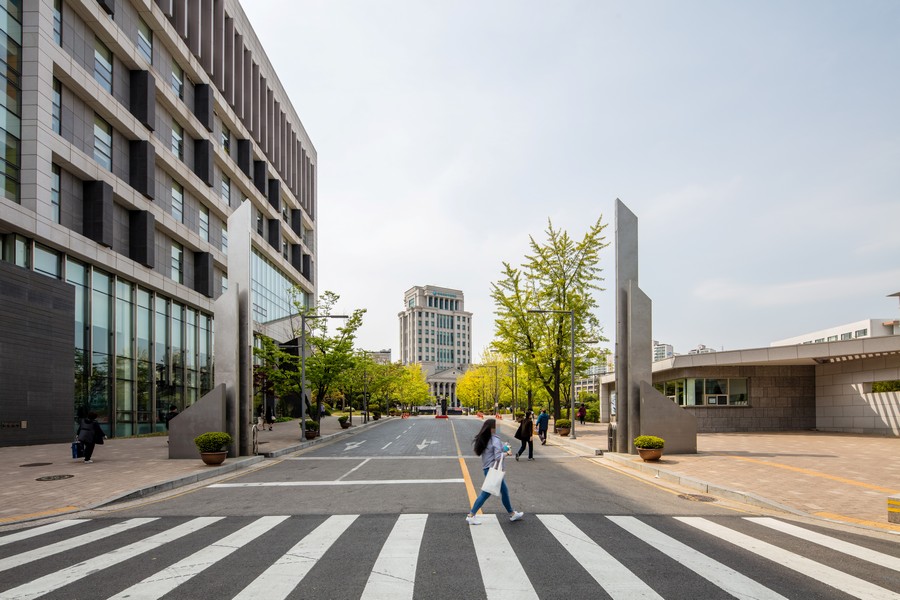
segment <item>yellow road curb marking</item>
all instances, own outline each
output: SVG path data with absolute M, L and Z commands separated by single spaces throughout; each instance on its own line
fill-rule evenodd
M 900 525 L 896 525 L 861 519 L 846 516 L 833 513 L 823 512 L 812 513 L 818 517 L 863 525 L 870 527 L 879 528 L 887 530 L 900 532 Z
M 450 421 L 454 442 L 456 446 L 457 454 L 462 474 L 465 484 L 469 500 L 469 506 L 471 507 L 474 503 L 477 497 L 473 483 L 460 448 L 453 421 L 451 420 Z
M 771 467 L 775 467 L 835 481 L 846 484 L 878 491 L 886 492 L 892 494 L 900 493 L 900 491 L 885 487 L 861 482 L 838 476 L 831 475 L 808 469 L 745 457 L 728 457 L 744 461 Z
M 15 521 L 53 515 L 80 510 L 80 507 L 76 506 L 68 506 L 60 508 L 33 513 L 12 516 L 10 517 L 0 518 L 0 523 L 16 522 Z

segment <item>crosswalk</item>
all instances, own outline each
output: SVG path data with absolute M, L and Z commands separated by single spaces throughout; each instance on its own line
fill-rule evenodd
M 150 517 L 126 519 L 71 519 L 0 535 L 0 600 L 50 597 L 142 600 L 213 597 L 275 600 L 287 598 L 328 597 L 399 600 L 417 598 L 539 599 L 548 597 L 634 599 L 721 597 L 761 600 L 846 597 L 873 600 L 900 598 L 900 542 L 867 536 L 843 534 L 769 517 L 678 517 L 581 514 L 536 514 L 513 524 L 503 515 L 484 515 L 481 526 L 468 526 L 458 514 L 352 515 L 323 516 L 199 517 Z

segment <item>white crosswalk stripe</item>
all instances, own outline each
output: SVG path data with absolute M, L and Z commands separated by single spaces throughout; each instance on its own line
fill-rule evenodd
M 514 598 L 518 600 L 537 599 L 538 597 L 501 526 L 496 515 L 484 515 L 481 524 L 470 528 L 485 590 L 488 600 L 497 600 Z
M 815 579 L 857 598 L 869 600 L 897 600 L 898 594 L 891 591 L 825 565 L 782 549 L 776 546 L 715 523 L 701 517 L 675 517 L 679 520 L 737 546 Z
M 559 573 L 567 573 L 572 585 L 571 597 L 609 597 L 616 600 L 706 597 L 713 585 L 731 597 L 748 600 L 783 600 L 815 581 L 815 585 L 862 599 L 900 599 L 900 580 L 891 577 L 900 562 L 900 552 L 882 540 L 872 541 L 870 549 L 860 537 L 851 542 L 771 517 L 743 517 L 715 518 L 538 514 L 518 523 L 507 523 L 504 515 L 485 514 L 481 526 L 470 526 L 454 515 L 402 514 L 385 521 L 385 515 L 265 516 L 250 520 L 242 517 L 239 526 L 225 517 L 201 517 L 173 524 L 157 517 L 116 521 L 68 520 L 0 536 L 0 600 L 36 598 L 54 592 L 54 596 L 102 597 L 117 600 L 157 600 L 163 597 L 189 597 L 217 585 L 215 595 L 243 599 L 277 600 L 339 584 L 341 595 L 368 600 L 401 600 L 442 595 L 463 576 L 467 581 L 466 595 L 497 598 L 536 599 L 558 589 Z M 348 578 L 334 579 L 334 571 L 351 543 L 357 559 L 371 566 L 368 573 L 347 565 Z M 103 538 L 104 552 L 86 560 L 77 549 Z M 665 575 L 645 567 L 644 559 L 664 566 Z M 134 559 L 134 570 L 124 565 L 107 575 L 107 569 Z M 761 556 L 741 572 L 749 552 Z M 457 572 L 452 564 L 471 565 L 475 571 Z M 454 555 L 444 555 L 447 540 L 453 540 Z M 172 556 L 153 569 L 157 556 Z M 278 550 L 260 539 L 278 540 Z M 809 543 L 797 551 L 796 538 Z
M 362 596 L 366 600 L 400 600 L 413 597 L 416 569 L 422 537 L 424 533 L 427 515 L 421 514 L 401 514 L 398 519 L 391 533 L 383 546 L 374 566 Z

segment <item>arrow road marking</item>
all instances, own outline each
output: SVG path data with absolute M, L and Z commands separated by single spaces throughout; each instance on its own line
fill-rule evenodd
M 440 443 L 437 441 L 428 441 L 427 439 L 423 439 L 422 443 L 416 445 L 419 450 L 424 450 L 426 447 L 430 445 Z
M 345 452 L 349 450 L 354 449 L 360 446 L 365 443 L 366 440 L 361 440 L 363 441 L 351 442 L 345 443 Z

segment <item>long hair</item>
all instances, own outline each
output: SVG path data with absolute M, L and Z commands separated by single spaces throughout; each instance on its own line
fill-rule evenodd
M 493 417 L 485 420 L 480 430 L 473 439 L 473 445 L 476 455 L 480 456 L 482 455 L 490 440 L 492 435 L 492 430 L 496 425 L 496 421 Z

